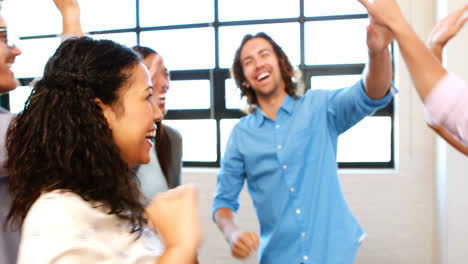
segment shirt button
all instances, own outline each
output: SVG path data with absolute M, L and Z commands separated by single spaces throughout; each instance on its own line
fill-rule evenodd
M 299 210 L 298 208 L 296 211 L 297 214 L 300 214 L 301 212 L 300 208 Z
M 279 128 L 281 126 L 278 124 L 277 123 L 276 128 Z
M 303 232 L 301 234 L 302 237 L 305 237 L 305 234 L 307 233 Z
M 294 188 L 290 188 L 290 191 L 293 192 L 296 190 Z
M 303 258 L 304 260 L 308 260 L 308 256 L 304 256 Z
M 283 169 L 286 170 L 287 169 L 287 165 L 283 165 Z
M 282 145 L 278 145 L 277 147 L 280 151 L 282 149 Z

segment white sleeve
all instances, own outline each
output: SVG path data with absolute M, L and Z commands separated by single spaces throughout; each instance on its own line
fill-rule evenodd
M 23 225 L 23 235 L 18 260 L 18 264 L 39 264 L 43 263 L 58 264 L 68 264 L 97 263 L 101 264 L 114 263 L 155 263 L 158 256 L 162 254 L 163 247 L 159 240 L 151 231 L 146 230 L 141 237 L 137 239 L 137 233 L 130 233 L 128 224 L 113 215 L 109 215 L 88 203 L 75 194 L 51 192 L 37 200 L 29 212 Z

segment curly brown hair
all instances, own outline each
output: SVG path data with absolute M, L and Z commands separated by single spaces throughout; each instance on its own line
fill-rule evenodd
M 109 40 L 95 40 L 85 37 L 66 40 L 62 43 L 46 64 L 42 79 L 36 82 L 22 112 L 15 117 L 8 129 L 6 143 L 8 158 L 6 165 L 9 172 L 9 189 L 12 196 L 12 206 L 8 214 L 5 227 L 9 225 L 14 229 L 21 226 L 30 208 L 42 193 L 60 189 L 68 190 L 79 195 L 87 201 L 100 202 L 109 209 L 108 213 L 129 221 L 132 227 L 132 232 L 140 231 L 144 222 L 144 208 L 140 201 L 141 195 L 138 181 L 134 172 L 121 157 L 120 150 L 114 142 L 111 131 L 101 109 L 97 103 L 97 99 L 121 112 L 125 111 L 120 97 L 121 91 L 132 77 L 132 72 L 142 59 L 130 49 Z
M 276 55 L 278 57 L 281 74 L 283 79 L 285 83 L 285 89 L 287 93 L 291 96 L 296 96 L 300 92 L 298 83 L 294 82 L 293 78 L 295 75 L 295 71 L 287 56 L 282 49 L 270 36 L 263 32 L 261 32 L 254 35 L 248 34 L 244 36 L 239 47 L 236 51 L 233 64 L 231 70 L 231 74 L 235 81 L 237 86 L 241 89 L 241 97 L 247 96 L 247 102 L 251 108 L 256 106 L 258 103 L 256 95 L 253 89 L 245 85 L 246 78 L 243 72 L 242 64 L 240 58 L 242 49 L 246 43 L 250 40 L 254 38 L 262 38 L 266 40 L 271 44 Z

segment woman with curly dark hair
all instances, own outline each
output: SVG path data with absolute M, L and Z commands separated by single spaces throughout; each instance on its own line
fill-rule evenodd
M 132 168 L 141 163 L 147 163 L 156 129 L 154 122 L 161 118 L 161 113 L 151 100 L 152 89 L 148 73 L 139 56 L 131 50 L 114 42 L 106 40 L 97 41 L 85 37 L 64 41 L 47 63 L 42 80 L 36 82 L 23 112 L 13 119 L 7 134 L 7 144 L 8 158 L 6 166 L 9 171 L 9 186 L 13 201 L 6 221 L 13 227 L 21 227 L 23 233 L 18 262 L 23 263 L 184 263 L 195 262 L 196 252 L 200 244 L 200 233 L 196 194 L 192 187 L 182 187 L 157 196 L 146 209 L 142 204 L 139 183 Z M 149 226 L 154 226 L 159 232 L 152 231 Z

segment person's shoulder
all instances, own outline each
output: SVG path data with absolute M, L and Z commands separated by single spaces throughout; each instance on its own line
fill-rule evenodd
M 56 190 L 42 194 L 31 207 L 26 218 L 38 220 L 42 222 L 54 223 L 53 222 L 59 223 L 63 221 L 67 221 L 78 222 L 87 218 L 93 215 L 93 211 L 95 211 L 98 206 L 90 202 L 86 201 L 81 197 L 79 195 L 67 190 Z
M 233 126 L 232 132 L 233 131 L 239 129 L 247 129 L 249 128 L 256 123 L 257 118 L 258 118 L 255 113 L 256 110 L 254 110 L 254 112 L 249 113 L 246 115 L 240 118 Z
M 166 124 L 161 123 L 163 124 L 161 125 L 163 125 L 166 132 L 172 139 L 173 137 L 181 139 L 182 137 L 181 133 L 176 129 Z
M 309 89 L 301 96 L 299 96 L 299 99 L 310 100 L 310 99 L 314 99 L 322 97 L 326 97 L 331 94 L 334 93 L 335 93 L 340 89 L 335 90 L 325 89 Z
M 294 98 L 298 107 L 302 108 L 304 107 L 308 109 L 311 108 L 315 108 L 326 105 L 326 103 L 329 97 L 334 93 L 336 93 L 336 90 L 318 89 L 308 89 L 303 95 L 299 95 Z

